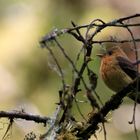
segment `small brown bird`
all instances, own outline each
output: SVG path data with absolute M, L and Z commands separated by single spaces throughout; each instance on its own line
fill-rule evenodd
M 97 54 L 97 56 L 101 57 L 101 63 L 100 70 L 100 74 L 106 85 L 112 90 L 116 92 L 120 91 L 122 89 L 132 82 L 137 76 L 137 69 L 135 64 L 129 60 L 129 59 L 125 53 L 118 47 L 116 46 L 109 49 L 104 53 L 100 54 Z M 135 100 L 136 93 L 134 91 L 133 93 L 129 93 L 128 96 L 133 100 Z M 139 93 L 137 100 L 138 103 L 140 103 L 140 95 Z

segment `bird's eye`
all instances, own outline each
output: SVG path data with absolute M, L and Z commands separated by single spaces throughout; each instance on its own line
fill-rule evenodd
M 108 51 L 108 55 L 112 55 L 112 51 Z

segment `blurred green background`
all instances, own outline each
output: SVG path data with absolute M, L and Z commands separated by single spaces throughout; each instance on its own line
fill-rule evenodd
M 0 98 L 0 110 L 12 111 L 13 110 L 23 110 L 32 114 L 48 115 L 52 115 L 55 110 L 56 104 L 55 104 L 58 100 L 58 91 L 61 87 L 60 78 L 55 71 L 54 71 L 48 66 L 53 64 L 52 60 L 48 53 L 45 49 L 41 49 L 39 45 L 39 40 L 47 33 L 56 28 L 62 28 L 71 27 L 71 20 L 80 25 L 89 23 L 94 19 L 99 18 L 107 22 L 114 19 L 128 15 L 131 15 L 140 12 L 140 0 L 124 0 L 126 1 L 118 0 L 53 0 L 1 0 L 0 3 Z M 111 113 L 108 117 L 110 121 L 106 125 L 107 136 L 108 140 L 125 140 L 125 139 L 129 140 L 135 139 L 135 133 L 134 135 L 133 125 L 128 124 L 128 121 L 131 121 L 133 112 L 133 104 L 127 104 L 132 101 L 126 99 L 124 104 L 118 110 Z M 44 132 L 45 128 L 43 126 L 29 122 L 18 120 L 16 120 L 9 135 L 10 139 L 23 139 L 24 135 L 32 131 L 39 135 Z M 77 47 L 81 45 L 69 36 L 63 36 L 59 38 L 72 58 L 74 54 L 79 48 Z M 100 80 L 96 91 L 101 94 L 103 102 L 113 93 L 105 87 L 103 82 Z M 63 66 L 66 77 L 68 77 L 68 84 L 71 81 L 69 76 L 70 66 L 65 59 L 61 57 L 60 52 L 57 52 L 58 58 L 62 61 L 60 61 Z M 0 124 L 0 137 L 1 139 L 8 125 L 6 120 L 1 119 Z M 95 57 L 95 51 L 92 56 L 94 60 L 93 65 L 94 72 L 98 73 L 99 63 L 99 59 Z M 99 39 L 114 34 L 113 30 L 106 30 L 100 34 Z M 138 110 L 136 115 L 137 127 L 140 128 L 140 110 L 138 105 Z M 86 116 L 90 109 L 89 105 L 83 104 L 84 110 L 81 110 Z M 97 132 L 97 136 L 100 140 L 104 139 L 103 132 Z M 79 115 L 75 108 L 74 114 Z M 87 109 L 87 113 L 83 111 Z M 85 99 L 84 94 L 83 95 L 83 99 Z M 49 45 L 54 45 L 53 43 Z M 93 137 L 92 139 L 97 139 Z

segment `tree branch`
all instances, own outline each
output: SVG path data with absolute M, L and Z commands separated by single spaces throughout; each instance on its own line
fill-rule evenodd
M 34 115 L 19 111 L 8 112 L 6 111 L 0 111 L 0 118 L 16 119 L 23 119 L 29 121 L 33 121 L 37 123 L 43 123 L 45 126 L 46 124 L 50 119 L 51 121 L 51 118 L 47 117 L 44 116 L 44 117 L 38 115 Z
M 140 78 L 139 76 L 134 82 L 128 85 L 128 86 L 124 88 L 119 92 L 112 96 L 110 100 L 108 100 L 102 108 L 96 113 L 92 115 L 94 116 L 91 116 L 88 122 L 89 124 L 86 128 L 78 133 L 77 136 L 83 139 L 88 138 L 93 134 L 94 134 L 97 129 L 98 131 L 98 124 L 105 121 L 105 118 L 108 113 L 112 110 L 112 111 L 118 108 L 120 104 L 121 104 L 123 99 L 128 93 L 132 91 L 136 88 L 137 82 L 139 82 Z

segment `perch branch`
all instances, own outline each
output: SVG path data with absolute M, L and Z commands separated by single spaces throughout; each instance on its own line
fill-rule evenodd
M 113 110 L 117 109 L 122 102 L 123 98 L 131 91 L 135 89 L 136 87 L 137 82 L 139 82 L 139 78 L 140 78 L 139 76 L 134 82 L 130 84 L 126 87 L 124 88 L 119 92 L 111 97 L 111 99 L 106 102 L 104 106 L 100 109 L 100 111 L 94 114 L 92 115 L 94 116 L 91 116 L 88 122 L 89 124 L 86 128 L 77 134 L 77 136 L 83 139 L 86 138 L 90 137 L 91 135 L 95 133 L 95 132 L 98 128 L 98 124 L 102 122 L 104 122 L 104 120 L 107 114 L 112 110 Z

